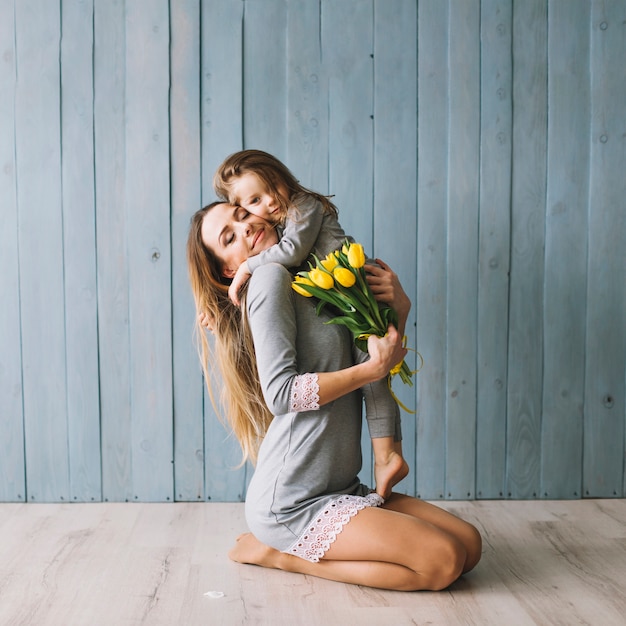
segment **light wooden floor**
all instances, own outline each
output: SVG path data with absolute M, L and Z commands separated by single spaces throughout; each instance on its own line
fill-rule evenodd
M 34 625 L 38 626 L 161 625 L 330 625 L 343 624 L 363 626 L 413 624 L 503 626 L 542 624 L 617 626 L 626 624 L 626 500 L 588 500 L 580 501 L 506 501 L 446 502 L 441 505 L 478 525 L 484 537 L 484 557 L 476 570 L 444 592 L 389 592 L 329 582 L 323 580 L 232 563 L 226 558 L 227 549 L 245 528 L 242 504 L 0 504 L 0 622 L 1 626 Z M 222 592 L 224 597 L 212 598 L 206 592 Z

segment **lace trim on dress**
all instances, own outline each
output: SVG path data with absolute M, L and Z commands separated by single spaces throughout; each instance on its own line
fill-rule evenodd
M 318 375 L 315 373 L 306 373 L 301 375 L 296 376 L 292 384 L 290 395 L 290 410 L 293 412 L 299 412 L 319 409 L 319 392 Z
M 378 493 L 373 492 L 365 496 L 346 495 L 337 497 L 321 510 L 310 525 L 286 552 L 312 562 L 318 562 L 334 542 L 345 525 L 361 510 L 368 507 L 376 507 L 381 505 L 385 502 Z

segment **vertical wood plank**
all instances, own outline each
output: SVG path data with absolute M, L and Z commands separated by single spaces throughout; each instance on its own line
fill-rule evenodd
M 447 231 L 448 121 L 448 4 L 435 0 L 418 4 L 418 191 L 417 240 L 418 254 L 417 277 L 417 346 L 424 359 L 424 367 L 417 377 L 418 403 L 416 478 L 416 496 L 428 499 L 444 498 L 445 489 L 445 395 L 447 279 L 446 235 Z
M 25 475 L 21 345 L 18 240 L 18 213 L 16 179 L 15 95 L 16 85 L 15 13 L 13 0 L 0 0 L 0 108 L 0 168 L 0 253 L 0 295 L 2 302 L 0 309 L 0 418 L 2 425 L 2 436 L 0 440 L 0 501 L 24 502 L 25 498 Z
M 308 187 L 335 194 L 343 227 L 396 270 L 414 302 L 408 339 L 426 358 L 415 389 L 397 389 L 407 405 L 419 400 L 417 422 L 403 413 L 405 450 L 414 471 L 400 488 L 427 498 L 625 496 L 626 334 L 624 176 L 624 2 L 474 0 L 374 2 L 370 0 L 198 0 L 107 3 L 0 0 L 0 267 L 0 422 L 0 500 L 25 500 L 43 500 L 243 500 L 250 467 L 233 470 L 239 459 L 238 445 L 219 422 L 205 394 L 192 336 L 194 312 L 183 251 L 191 212 L 213 198 L 212 174 L 225 155 L 252 144 L 277 154 Z M 371 483 L 371 459 L 366 450 L 365 479 Z
M 448 175 L 447 307 L 446 406 L 446 497 L 454 499 L 474 498 L 475 494 L 476 452 L 476 353 L 477 349 L 478 217 L 479 196 L 478 192 L 480 115 L 480 7 L 478 1 L 453 0 L 450 5 L 449 34 L 449 116 Z
M 329 81 L 328 105 L 329 115 L 328 163 L 329 167 L 329 189 L 339 210 L 342 225 L 346 232 L 364 245 L 367 254 L 371 254 L 373 238 L 373 72 L 373 5 L 371 0 L 349 0 L 338 2 L 322 0 L 322 34 L 323 58 Z
M 373 5 L 371 0 L 348 0 L 340 3 L 322 0 L 321 9 L 321 35 L 324 65 L 328 79 L 328 148 L 329 190 L 339 211 L 341 223 L 345 231 L 363 245 L 368 256 L 372 256 L 373 244 L 373 56 L 374 51 L 373 32 Z M 360 479 L 367 484 L 372 484 L 372 463 L 369 431 L 364 426 L 362 434 L 363 466 Z
M 286 109 L 286 43 L 287 9 L 286 0 L 247 0 L 244 4 L 245 16 L 243 25 L 244 35 L 243 94 L 244 147 L 264 150 L 285 162 L 287 154 Z
M 60 132 L 60 10 L 57 4 L 32 1 L 15 4 L 15 18 L 18 79 L 15 101 L 20 284 L 27 484 L 29 500 L 44 501 L 69 500 L 68 434 L 67 421 L 64 283 Z
M 585 497 L 626 496 L 626 468 L 624 464 L 626 425 L 625 379 L 626 357 L 626 212 L 624 208 L 626 193 L 626 180 L 624 176 L 626 112 L 623 104 L 626 93 L 626 69 L 622 60 L 626 57 L 626 3 L 593 2 L 591 13 L 591 105 L 590 162 L 587 306 L 585 355 L 585 399 L 583 485 Z
M 215 170 L 227 155 L 243 148 L 243 21 L 244 3 L 239 0 L 220 0 L 209 5 L 201 4 L 201 120 L 202 204 L 206 204 L 215 197 L 212 187 L 212 181 Z M 243 499 L 247 477 L 245 467 L 236 469 L 240 456 L 240 449 L 235 439 L 223 425 L 205 392 L 204 399 L 204 449 L 205 499 L 217 501 L 234 501 Z M 214 389 L 220 390 L 221 381 L 213 381 Z
M 174 486 L 176 499 L 191 501 L 204 499 L 204 440 L 203 417 L 203 380 L 193 335 L 195 307 L 188 279 L 186 259 L 186 243 L 191 215 L 201 207 L 200 110 L 200 4 L 197 0 L 171 3 L 171 89 L 170 102 L 172 249 L 172 306 L 174 434 Z
M 166 501 L 173 500 L 172 357 L 171 310 L 171 254 L 169 160 L 169 5 L 167 0 L 152 0 L 148 3 L 138 0 L 126 3 L 126 200 L 129 271 L 129 304 L 131 408 L 132 412 L 133 498 L 142 501 Z
M 387 5 L 375 4 L 374 35 L 374 256 L 382 259 L 394 269 L 411 301 L 415 303 L 417 255 L 416 245 L 417 227 L 417 5 L 411 0 L 394 1 L 394 11 Z M 412 473 L 394 489 L 407 493 L 414 493 L 416 417 L 401 410 L 403 437 L 403 453 L 409 464 Z M 403 404 L 412 410 L 417 407 L 416 387 L 407 387 L 397 378 L 394 382 L 394 391 Z M 407 345 L 416 350 L 415 311 L 414 305 L 406 326 Z M 416 366 L 415 353 L 409 353 L 406 360 L 413 370 Z
M 67 370 L 67 408 L 71 501 L 101 501 L 101 464 L 96 271 L 93 121 L 93 2 L 63 2 L 61 59 L 62 77 L 61 139 L 63 200 L 63 239 L 64 251 Z
M 478 325 L 477 434 L 476 497 L 481 498 L 502 498 L 505 490 L 506 408 L 510 227 L 510 211 L 512 128 L 512 4 L 511 0 L 483 0 L 481 7 L 481 117 L 479 242 Z
M 514 498 L 537 497 L 540 485 L 541 399 L 542 395 L 544 234 L 546 191 L 547 67 L 547 6 L 545 0 L 535 0 L 513 4 L 514 104 L 513 123 L 511 257 L 508 363 L 506 496 Z
M 98 306 L 103 499 L 114 501 L 127 501 L 133 498 L 132 479 L 130 380 L 129 294 L 127 242 L 126 207 L 125 65 L 126 29 L 123 3 L 94 3 L 94 139 L 95 143 Z
M 322 62 L 320 10 L 320 0 L 313 2 L 309 0 L 293 0 L 288 3 L 287 37 L 287 165 L 304 186 L 322 193 L 329 193 L 328 184 L 328 84 L 327 71 Z
M 544 366 L 541 447 L 541 498 L 581 497 L 584 370 L 585 302 L 587 275 L 586 242 L 587 238 L 588 168 L 588 137 L 586 133 L 573 133 L 571 129 L 582 129 L 588 126 L 590 108 L 589 99 L 589 3 L 582 1 L 550 4 L 548 8 L 548 107 L 547 202 L 545 237 L 544 328 Z
M 202 205 L 206 204 L 216 198 L 211 184 L 215 171 L 225 157 L 243 148 L 243 19 L 244 3 L 240 0 L 213 0 L 209 3 L 202 2 L 200 6 L 201 16 L 201 116 Z

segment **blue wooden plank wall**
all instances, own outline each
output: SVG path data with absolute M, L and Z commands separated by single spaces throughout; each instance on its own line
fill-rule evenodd
M 424 356 L 415 387 L 396 390 L 402 401 L 418 411 L 403 414 L 404 450 L 412 471 L 400 488 L 426 499 L 624 497 L 626 428 L 626 0 L 122 0 L 0 0 L 0 501 L 223 501 L 243 499 L 252 468 L 238 468 L 238 447 L 217 418 L 203 384 L 193 340 L 194 309 L 186 275 L 185 246 L 190 214 L 213 198 L 211 175 L 225 155 L 247 146 L 264 149 L 283 159 L 305 185 L 335 196 L 344 228 L 397 271 L 414 304 L 408 327 L 408 343 Z M 366 453 L 363 477 L 371 480 L 371 457 Z

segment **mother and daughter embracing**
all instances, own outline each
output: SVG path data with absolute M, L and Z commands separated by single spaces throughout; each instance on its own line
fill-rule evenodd
M 214 175 L 214 187 L 219 199 L 193 214 L 187 245 L 188 270 L 197 311 L 202 364 L 210 393 L 211 368 L 216 367 L 223 383 L 220 398 L 227 420 L 241 446 L 244 458 L 256 466 L 245 500 L 245 516 L 250 532 L 240 536 L 228 556 L 234 561 L 310 575 L 341 582 L 395 590 L 441 590 L 475 567 L 481 556 L 481 537 L 475 527 L 437 506 L 391 490 L 409 471 L 402 454 L 399 408 L 387 384 L 388 373 L 407 355 L 402 339 L 411 304 L 394 271 L 379 259 L 367 264 L 368 282 L 376 299 L 395 308 L 399 327 L 389 326 L 386 337 L 369 336 L 367 354 L 357 348 L 348 329 L 338 324 L 327 324 L 332 312 L 317 312 L 314 299 L 302 297 L 292 289 L 293 276 L 313 254 L 321 260 L 345 243 L 346 236 L 337 219 L 337 210 L 328 197 L 303 187 L 282 161 L 260 150 L 244 150 L 227 157 Z M 358 477 L 362 462 L 361 434 L 363 403 L 374 454 L 375 491 L 362 484 Z M 214 333 L 210 345 L 204 328 Z

